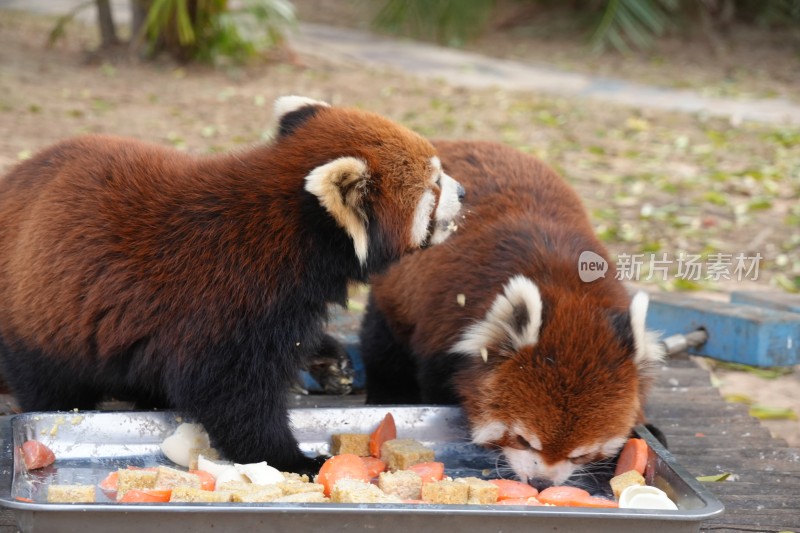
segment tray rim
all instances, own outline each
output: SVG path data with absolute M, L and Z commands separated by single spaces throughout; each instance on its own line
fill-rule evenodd
M 664 461 L 689 487 L 704 504 L 702 508 L 671 511 L 624 509 L 601 509 L 583 508 L 476 505 L 448 505 L 430 504 L 423 506 L 412 504 L 271 503 L 257 503 L 145 503 L 121 504 L 101 502 L 74 504 L 33 503 L 16 500 L 11 495 L 14 470 L 13 436 L 10 428 L 14 419 L 38 416 L 59 416 L 76 413 L 72 411 L 49 411 L 0 416 L 0 434 L 3 438 L 3 450 L 0 459 L 0 506 L 21 514 L 34 512 L 54 513 L 59 512 L 104 513 L 151 513 L 155 512 L 178 513 L 259 513 L 303 514 L 312 513 L 349 514 L 415 513 L 423 515 L 476 516 L 546 516 L 552 518 L 612 518 L 618 520 L 640 520 L 645 519 L 690 522 L 700 522 L 714 518 L 724 513 L 724 505 L 683 467 L 642 424 L 634 428 L 635 433 L 646 441 L 656 455 Z M 182 417 L 181 413 L 171 410 L 157 411 L 80 411 L 81 415 L 137 414 Z M 420 409 L 451 410 L 455 414 L 460 411 L 459 407 L 422 404 L 381 406 L 380 411 L 402 409 Z M 347 406 L 343 407 L 315 407 L 290 409 L 290 414 L 295 411 L 329 411 L 378 410 L 368 406 Z

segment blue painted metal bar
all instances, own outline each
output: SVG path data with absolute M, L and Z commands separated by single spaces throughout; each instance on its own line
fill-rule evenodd
M 800 295 L 776 291 L 735 291 L 731 293 L 731 303 L 735 304 L 750 305 L 781 311 L 796 313 L 800 314 Z
M 722 360 L 757 366 L 787 366 L 800 364 L 800 314 L 755 306 L 693 298 L 681 294 L 669 293 L 651 293 L 647 321 L 648 328 L 660 331 L 665 335 L 683 334 L 702 328 L 708 332 L 709 338 L 705 344 L 690 352 Z

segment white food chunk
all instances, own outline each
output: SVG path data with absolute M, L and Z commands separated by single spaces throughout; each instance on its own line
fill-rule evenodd
M 655 487 L 649 486 L 632 485 L 624 489 L 620 495 L 619 500 L 619 507 L 631 509 L 649 509 L 672 510 L 678 510 L 676 504 L 669 498 L 665 492 Z
M 208 435 L 201 424 L 185 423 L 181 423 L 177 428 L 174 433 L 165 439 L 161 445 L 161 449 L 165 456 L 173 462 L 181 466 L 188 468 L 190 464 L 191 456 L 190 451 L 194 448 L 210 448 L 210 440 Z
M 267 485 L 285 481 L 285 478 L 280 471 L 270 466 L 264 461 L 259 463 L 241 464 L 235 464 L 236 470 L 241 474 L 247 477 L 252 483 L 260 485 Z

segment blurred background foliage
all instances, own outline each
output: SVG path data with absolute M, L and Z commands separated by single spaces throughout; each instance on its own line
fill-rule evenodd
M 180 61 L 243 62 L 283 43 L 285 35 L 297 23 L 291 0 L 130 0 L 133 21 L 127 41 L 118 37 L 108 0 L 88 0 L 60 19 L 50 35 L 51 42 L 62 35 L 66 24 L 82 9 L 95 5 L 97 11 L 102 50 L 125 48 L 149 59 L 165 52 Z M 511 28 L 524 25 L 543 10 L 561 12 L 573 22 L 578 38 L 582 35 L 592 50 L 598 53 L 607 50 L 622 52 L 649 50 L 659 37 L 671 32 L 702 31 L 712 45 L 719 46 L 734 24 L 750 24 L 765 27 L 793 28 L 800 36 L 800 0 L 515 0 L 518 11 L 513 20 L 504 21 L 502 25 Z M 451 46 L 462 46 L 480 35 L 494 15 L 498 0 L 339 0 L 360 4 L 372 19 L 372 27 L 379 31 L 434 41 Z
M 800 0 L 572 0 L 568 1 L 548 0 L 516 0 L 520 7 L 568 11 L 595 51 L 611 49 L 621 52 L 649 49 L 657 38 L 669 31 L 682 31 L 699 27 L 712 40 L 718 39 L 728 31 L 734 22 L 774 27 L 781 26 L 792 26 L 800 32 Z M 489 18 L 496 0 L 381 0 L 382 6 L 373 22 L 375 29 L 433 40 L 452 46 L 459 46 L 479 35 Z M 520 11 L 520 18 L 507 22 L 507 26 L 525 24 L 525 11 Z

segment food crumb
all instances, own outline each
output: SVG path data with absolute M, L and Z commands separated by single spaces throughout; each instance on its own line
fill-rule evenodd
M 456 298 L 457 302 L 459 306 L 464 307 L 466 302 L 466 298 L 464 294 L 463 293 L 459 293 Z

